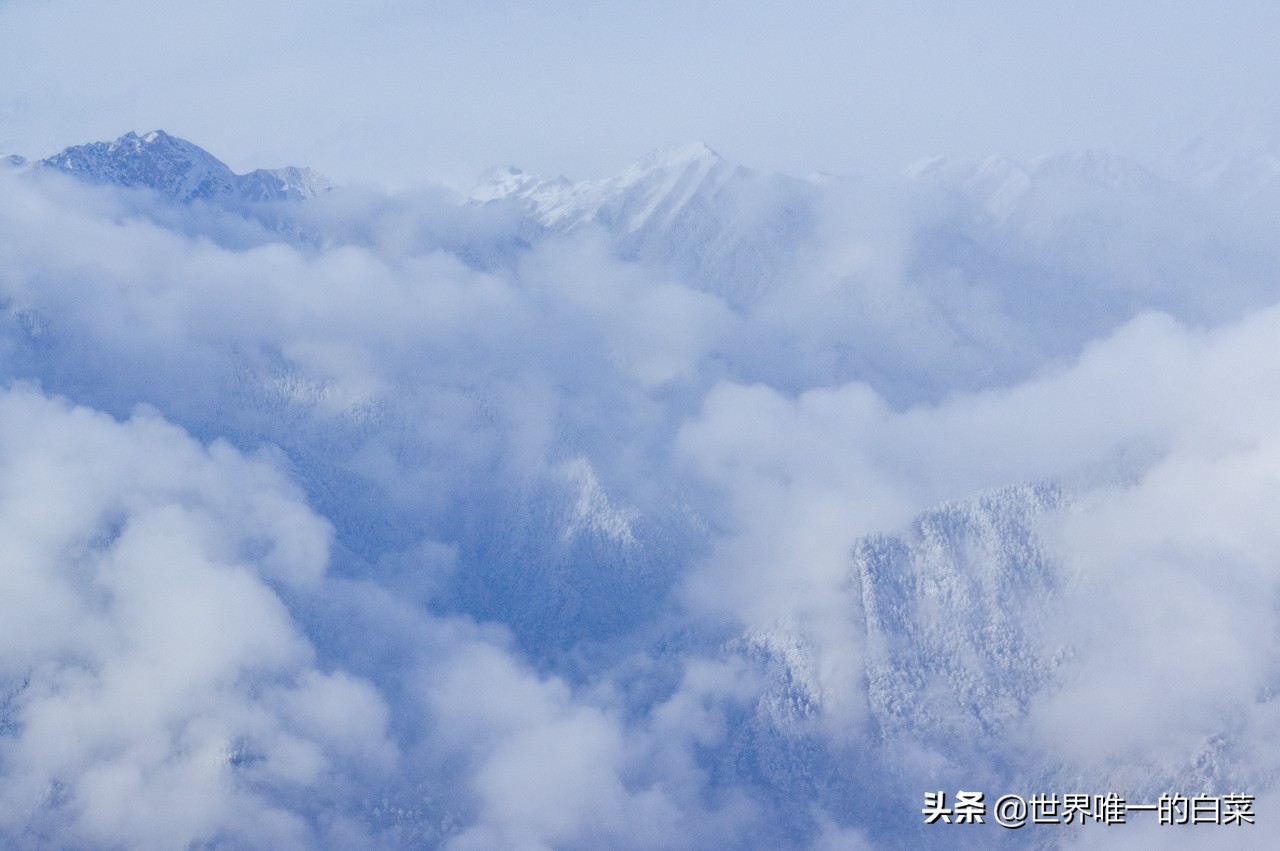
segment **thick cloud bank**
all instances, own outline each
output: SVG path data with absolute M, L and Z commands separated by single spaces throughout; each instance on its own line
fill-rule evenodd
M 1280 764 L 1277 525 L 1280 508 L 1280 264 L 1268 185 L 1175 184 L 1098 153 L 1033 164 L 927 162 L 899 181 L 782 178 L 732 166 L 698 146 L 654 156 L 615 179 L 576 186 L 507 172 L 474 203 L 439 194 L 340 189 L 306 202 L 179 203 L 139 187 L 83 186 L 58 173 L 0 171 L 0 527 L 0 837 L 17 847 L 590 849 L 987 847 L 1006 841 L 1163 848 L 1186 837 L 1142 823 L 1075 833 L 921 824 L 922 793 L 939 789 L 1018 793 L 1257 794 L 1261 826 Z
M 280 801 L 324 795 L 394 766 L 395 749 L 386 737 L 386 704 L 368 683 L 338 670 L 323 671 L 309 642 L 289 613 L 281 592 L 305 593 L 323 579 L 332 528 L 307 508 L 297 490 L 266 462 L 248 458 L 222 443 L 205 448 L 152 412 L 141 411 L 125 423 L 20 386 L 0 398 L 0 520 L 5 544 L 0 645 L 0 672 L 4 685 L 0 830 L 13 847 L 109 847 L 172 848 L 216 838 L 230 847 L 315 847 L 315 827 Z M 336 811 L 327 830 L 341 832 L 342 812 Z

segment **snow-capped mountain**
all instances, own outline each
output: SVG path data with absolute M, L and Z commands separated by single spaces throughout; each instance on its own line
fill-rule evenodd
M 994 221 L 1001 222 L 1034 203 L 1037 190 L 1052 190 L 1065 187 L 1078 191 L 1109 193 L 1118 196 L 1145 198 L 1169 192 L 1171 185 L 1132 160 L 1097 150 L 1087 150 L 1042 157 L 1025 165 L 1001 156 L 992 156 L 982 160 L 971 160 L 935 157 L 917 162 L 905 171 L 908 178 L 948 189 L 975 201 Z
M 1169 184 L 1138 163 L 1125 157 L 1094 149 L 1057 154 L 1040 158 L 1033 164 L 1032 172 L 1039 178 L 1059 177 L 1105 187 L 1118 192 L 1148 192 L 1159 191 Z
M 909 178 L 942 186 L 981 198 L 982 208 L 996 220 L 1004 219 L 1020 202 L 1031 187 L 1033 178 L 1026 168 L 1004 157 L 992 156 L 978 163 L 974 163 L 942 157 L 934 157 L 918 162 L 907 169 L 906 174 Z
M 259 169 L 241 176 L 205 150 L 187 141 L 157 130 L 141 136 L 131 131 L 111 142 L 96 142 L 68 148 L 37 163 L 37 167 L 59 171 L 90 183 L 148 188 L 182 202 L 200 199 L 222 201 L 271 201 L 308 199 L 332 189 L 332 182 L 308 168 Z
M 903 535 L 875 534 L 855 546 L 851 577 L 868 639 L 868 673 L 870 706 L 885 737 L 907 734 L 967 737 L 972 742 L 1018 715 L 1052 671 L 1052 654 L 1039 651 L 1027 640 L 1028 624 L 1060 582 L 1059 569 L 1035 528 L 1037 518 L 1069 505 L 1069 497 L 1054 483 L 1010 487 L 940 506 L 918 517 Z M 921 682 L 934 684 L 925 700 L 911 696 Z M 948 706 L 966 707 L 963 713 L 949 713 Z
M 588 221 L 597 221 L 619 232 L 634 233 L 657 224 L 670 224 L 687 206 L 712 199 L 736 173 L 746 174 L 746 169 L 736 169 L 703 142 L 655 151 L 620 174 L 609 178 L 573 183 L 562 177 L 549 179 L 527 174 L 516 168 L 498 169 L 486 174 L 470 196 L 478 202 L 510 197 L 524 201 L 535 218 L 548 227 L 569 230 Z
M 332 189 L 334 185 L 327 178 L 311 169 L 290 166 L 276 169 L 258 169 L 243 175 L 236 175 L 236 195 L 248 201 L 303 200 L 313 198 Z
M 510 167 L 488 171 L 468 196 L 476 203 L 515 202 L 541 225 L 556 233 L 572 233 L 592 225 L 605 230 L 621 257 L 667 267 L 738 304 L 749 300 L 778 276 L 794 257 L 797 247 L 812 237 L 814 186 L 809 182 L 781 175 L 760 172 L 730 163 L 701 142 L 658 150 L 611 178 L 573 182 L 564 177 L 544 178 Z

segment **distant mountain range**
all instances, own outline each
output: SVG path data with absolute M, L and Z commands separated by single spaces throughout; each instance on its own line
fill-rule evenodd
M 1052 358 L 1068 356 L 1084 341 L 1115 327 L 1141 309 L 1159 309 L 1179 317 L 1222 317 L 1265 297 L 1245 287 L 1226 292 L 1207 289 L 1189 279 L 1190 260 L 1177 255 L 1208 239 L 1203 222 L 1212 217 L 1198 188 L 1164 180 L 1128 159 L 1097 151 L 1061 154 L 1024 164 L 1000 157 L 977 160 L 934 158 L 915 164 L 891 187 L 871 179 L 822 175 L 803 179 L 734 165 L 703 143 L 694 143 L 653 152 L 612 177 L 579 181 L 534 175 L 512 166 L 490 170 L 462 199 L 439 198 L 439 223 L 427 231 L 407 220 L 402 226 L 422 238 L 413 250 L 444 250 L 478 270 L 512 269 L 527 249 L 551 237 L 600 238 L 614 256 L 721 299 L 735 311 L 764 311 L 794 351 L 786 358 L 831 366 L 824 380 L 865 380 L 896 403 L 936 398 L 942 391 L 1022 377 Z M 403 202 L 391 197 L 339 214 L 347 224 L 336 230 L 297 203 L 334 191 L 333 182 L 309 168 L 259 169 L 240 175 L 198 145 L 157 130 L 73 147 L 34 163 L 12 155 L 0 161 L 20 170 L 58 172 L 92 184 L 145 188 L 182 205 L 199 200 L 247 214 L 263 226 L 266 237 L 311 246 L 369 238 L 369 217 L 404 216 Z M 1263 162 L 1256 169 L 1227 169 L 1212 179 L 1245 205 L 1265 201 L 1278 182 Z M 815 379 L 780 364 L 776 352 L 730 351 L 743 380 L 796 381 L 796 389 Z M 815 322 L 839 324 L 843 342 L 814 352 L 803 329 Z M 822 317 L 792 316 L 797 305 L 820 302 L 796 297 L 796 285 L 822 287 Z M 1181 235 L 1166 246 L 1138 248 L 1159 232 L 1143 224 L 1160 218 Z M 942 341 L 937 357 L 894 349 L 913 336 Z M 881 266 L 879 258 L 899 253 L 911 261 L 901 269 Z M 908 283 L 909 297 L 882 288 L 894 277 Z M 217 238 L 249 240 L 258 238 L 225 228 Z
M 261 202 L 310 199 L 333 188 L 332 181 L 308 168 L 257 169 L 246 174 L 236 174 L 225 164 L 203 149 L 187 141 L 157 130 L 140 136 L 132 131 L 111 142 L 97 142 L 70 147 L 35 164 L 35 168 L 56 170 L 93 184 L 113 184 L 128 187 L 145 187 L 182 202 L 198 200 Z
M 850 178 L 821 174 L 804 179 L 760 171 L 729 162 L 703 142 L 655 150 L 615 176 L 580 181 L 530 174 L 515 166 L 495 167 L 484 174 L 466 196 L 472 203 L 516 202 L 544 228 L 565 233 L 593 224 L 601 226 L 642 255 L 651 255 L 656 232 L 686 230 L 692 243 L 702 241 L 788 206 L 797 214 L 834 186 L 848 183 Z M 237 174 L 208 151 L 184 139 L 157 130 L 141 135 L 131 131 L 115 139 L 72 146 L 35 162 L 16 154 L 0 154 L 0 167 L 52 169 L 91 183 L 147 188 L 183 202 L 201 199 L 232 199 L 251 202 L 311 199 L 334 189 L 335 183 L 310 168 L 289 166 Z M 1175 186 L 1131 160 L 1099 150 L 1057 154 L 1023 164 L 997 155 L 981 160 L 934 157 L 919 161 L 904 171 L 907 179 L 960 192 L 995 210 L 1005 211 L 1039 184 L 1054 181 L 1117 191 L 1160 192 Z M 1280 183 L 1280 158 L 1266 153 L 1259 157 L 1223 161 L 1191 181 L 1256 193 Z M 756 214 L 743 207 L 753 200 Z

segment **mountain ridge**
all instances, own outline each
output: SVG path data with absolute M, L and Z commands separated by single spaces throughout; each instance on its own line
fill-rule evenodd
M 95 142 L 69 147 L 54 155 L 36 162 L 34 168 L 57 171 L 88 183 L 147 188 L 183 203 L 199 200 L 254 202 L 307 200 L 331 190 L 334 185 L 329 179 L 309 168 L 289 167 L 274 169 L 260 169 L 237 175 L 227 165 L 199 146 L 158 129 L 141 136 L 131 131 L 110 142 Z
M 488 170 L 467 196 L 472 204 L 514 203 L 535 223 L 553 233 L 570 234 L 592 227 L 604 230 L 621 259 L 644 262 L 671 272 L 738 305 L 748 303 L 773 284 L 792 259 L 797 248 L 812 236 L 818 188 L 809 181 L 741 166 L 727 160 L 703 142 L 656 149 L 614 176 L 576 182 L 564 177 L 546 178 L 509 167 Z

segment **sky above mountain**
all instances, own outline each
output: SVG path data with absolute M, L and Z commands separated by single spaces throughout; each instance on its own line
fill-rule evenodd
M 72 143 L 160 127 L 217 151 L 235 171 L 293 163 L 309 165 L 340 180 L 367 179 L 395 187 L 437 179 L 462 187 L 488 166 L 511 163 L 542 174 L 590 178 L 611 174 L 649 148 L 702 139 L 732 160 L 790 173 L 896 171 L 923 156 L 1004 154 L 1023 159 L 1064 150 L 1102 148 L 1152 162 L 1175 153 L 1202 157 L 1228 150 L 1255 151 L 1273 146 L 1280 123 L 1270 83 L 1280 70 L 1275 4 L 1245 0 L 1212 4 L 1038 2 L 1033 4 L 912 2 L 687 3 L 477 2 L 230 2 L 183 11 L 153 0 L 87 4 L 65 0 L 0 2 L 0 151 L 42 158 Z

